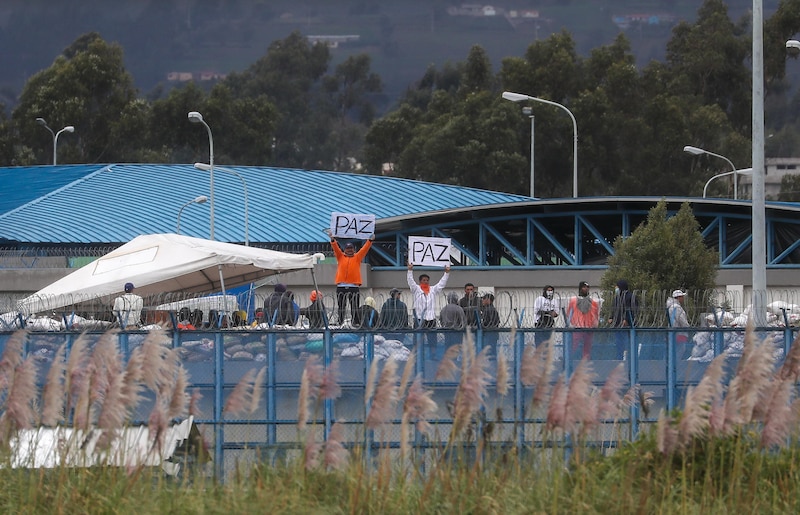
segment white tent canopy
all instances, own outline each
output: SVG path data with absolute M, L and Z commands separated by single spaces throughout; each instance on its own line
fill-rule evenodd
M 235 287 L 270 275 L 304 269 L 313 269 L 315 257 L 308 254 L 293 254 L 172 234 L 153 234 L 139 236 L 112 252 L 83 267 L 19 302 L 18 309 L 21 313 L 30 314 L 55 309 L 95 298 L 122 293 L 125 282 L 134 283 L 137 295 L 148 295 L 172 292 L 201 293 L 220 291 L 225 287 Z

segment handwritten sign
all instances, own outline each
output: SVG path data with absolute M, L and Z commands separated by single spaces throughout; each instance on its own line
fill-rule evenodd
M 334 212 L 331 214 L 330 229 L 332 236 L 339 238 L 361 239 L 364 240 L 369 239 L 375 232 L 375 214 L 358 214 Z
M 408 239 L 408 249 L 409 261 L 414 265 L 444 267 L 450 264 L 450 254 L 451 238 L 443 238 L 410 236 Z

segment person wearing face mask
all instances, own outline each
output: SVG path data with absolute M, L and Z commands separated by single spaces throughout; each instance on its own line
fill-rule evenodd
M 536 298 L 534 305 L 534 324 L 536 328 L 550 329 L 554 326 L 560 308 L 559 299 L 554 296 L 554 289 L 552 285 L 548 285 L 543 288 L 542 295 Z M 552 330 L 548 331 L 536 332 L 535 337 L 537 344 L 546 341 L 552 337 Z
M 630 290 L 626 280 L 622 279 L 617 281 L 609 325 L 620 329 L 616 334 L 615 340 L 616 346 L 616 359 L 620 360 L 624 359 L 625 351 L 629 349 L 629 328 L 635 326 L 635 322 L 637 307 L 637 302 L 635 297 Z

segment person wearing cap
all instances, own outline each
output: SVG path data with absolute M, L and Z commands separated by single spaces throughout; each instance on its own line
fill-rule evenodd
M 686 293 L 679 289 L 675 289 L 672 293 L 671 297 L 667 300 L 666 305 L 670 326 L 684 328 L 689 327 L 689 324 L 686 312 L 684 306 L 685 294 Z M 676 343 L 688 343 L 688 335 L 685 333 L 676 333 Z
M 420 274 L 419 279 L 419 284 L 414 280 L 413 273 L 413 264 L 409 261 L 407 273 L 407 283 L 414 297 L 413 308 L 414 328 L 426 330 L 435 329 L 437 325 L 436 298 L 438 293 L 442 291 L 446 286 L 449 276 L 450 267 L 449 264 L 445 267 L 445 271 L 441 279 L 434 285 L 430 286 L 430 276 L 426 273 Z M 429 355 L 433 360 L 437 341 L 437 334 L 428 330 L 426 338 L 429 349 Z
M 584 329 L 597 328 L 599 324 L 599 319 L 600 303 L 595 299 L 590 296 L 590 287 L 589 283 L 585 281 L 580 281 L 577 296 L 570 298 L 568 304 L 566 316 L 568 325 L 573 328 Z M 572 348 L 573 354 L 576 354 L 579 346 L 582 346 L 582 359 L 590 359 L 593 340 L 593 331 L 572 331 Z
M 281 283 L 277 283 L 274 287 L 274 291 L 266 298 L 264 306 L 265 319 L 269 326 L 278 325 L 294 325 L 295 317 L 293 302 L 285 284 Z
M 348 302 L 350 304 L 351 320 L 354 326 L 359 325 L 358 321 L 360 302 L 360 288 L 362 284 L 361 265 L 369 250 L 375 237 L 374 233 L 357 252 L 353 243 L 348 242 L 343 250 L 328 230 L 330 237 L 330 243 L 337 261 L 337 269 L 335 278 L 337 302 L 338 324 L 342 325 L 345 320 L 345 313 Z
M 113 308 L 113 312 L 120 325 L 120 327 L 127 330 L 136 329 L 140 326 L 143 307 L 143 300 L 141 296 L 133 293 L 135 288 L 133 283 L 129 282 L 124 284 L 124 294 L 115 299 Z
M 637 300 L 629 288 L 628 282 L 621 278 L 616 284 L 614 300 L 612 305 L 611 316 L 609 319 L 609 325 L 620 330 L 616 332 L 616 359 L 620 360 L 624 359 L 626 350 L 629 350 L 629 333 L 628 329 L 636 325 L 637 304 Z
M 382 328 L 394 330 L 403 330 L 409 328 L 409 318 L 407 305 L 400 299 L 401 291 L 396 288 L 392 288 L 389 293 L 389 297 L 382 306 L 380 312 L 380 324 Z M 398 338 L 396 334 L 395 337 L 389 339 L 402 339 L 402 336 Z

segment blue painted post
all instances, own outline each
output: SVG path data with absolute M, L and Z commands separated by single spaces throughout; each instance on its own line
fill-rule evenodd
M 266 393 L 267 443 L 272 446 L 277 442 L 277 430 L 276 399 L 277 395 L 276 378 L 276 354 L 277 350 L 276 343 L 276 334 L 270 331 L 267 335 L 267 370 Z
M 224 438 L 223 415 L 223 398 L 224 374 L 223 370 L 224 348 L 222 334 L 219 329 L 214 330 L 215 382 L 215 394 L 214 413 L 215 435 L 215 469 L 216 477 L 221 480 L 224 478 L 224 461 L 223 446 Z
M 673 331 L 669 331 L 668 334 L 666 362 L 667 398 L 667 411 L 671 410 L 675 407 L 676 395 L 676 333 Z

